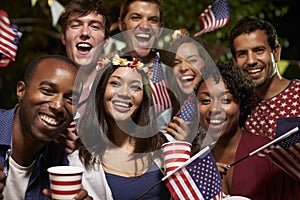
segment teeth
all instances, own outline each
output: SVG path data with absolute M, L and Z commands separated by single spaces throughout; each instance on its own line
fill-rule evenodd
M 41 115 L 40 118 L 47 123 L 53 125 L 58 125 L 59 122 L 52 118 L 45 115 Z
M 224 120 L 212 119 L 214 120 L 210 120 L 210 123 L 215 124 L 220 124 L 224 122 Z
M 148 39 L 150 38 L 150 35 L 148 34 L 144 34 L 140 33 L 142 34 L 137 34 L 136 36 L 141 38 Z
M 118 102 L 114 102 L 114 105 L 119 106 L 120 106 L 124 107 L 129 108 L 129 104 L 127 103 L 116 101 Z
M 89 44 L 84 43 L 81 43 L 77 45 L 79 46 L 77 47 L 88 48 L 92 46 Z
M 195 78 L 192 76 L 184 76 L 180 79 L 184 80 L 182 81 L 191 80 Z
M 262 71 L 262 69 L 254 69 L 250 70 L 247 70 L 248 73 L 257 73 Z

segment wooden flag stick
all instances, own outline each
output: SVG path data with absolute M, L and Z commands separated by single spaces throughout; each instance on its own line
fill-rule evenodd
M 270 146 L 273 144 L 278 142 L 288 137 L 293 134 L 299 130 L 299 127 L 296 127 L 294 128 L 277 138 L 268 143 L 261 147 L 255 150 L 244 157 L 243 157 L 237 161 L 229 165 L 227 165 L 227 167 L 228 169 L 235 165 L 236 164 L 249 157 L 253 155 Z

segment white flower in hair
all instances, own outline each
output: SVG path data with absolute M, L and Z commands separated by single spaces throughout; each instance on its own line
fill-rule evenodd
M 144 64 L 140 62 L 137 58 L 133 58 L 133 60 L 131 61 L 129 61 L 125 58 L 119 58 L 121 57 L 117 54 L 115 54 L 112 60 L 112 64 L 118 66 L 126 66 L 128 67 L 142 69 L 144 65 Z

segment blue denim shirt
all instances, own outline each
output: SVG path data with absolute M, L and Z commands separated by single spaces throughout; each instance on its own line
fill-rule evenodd
M 50 199 L 43 195 L 42 190 L 46 188 L 50 188 L 49 178 L 47 170 L 49 167 L 59 165 L 68 165 L 67 155 L 62 148 L 53 142 L 50 142 L 44 146 L 37 157 L 26 191 L 24 200 L 44 200 Z M 6 110 L 0 109 L 0 163 L 4 165 L 6 161 L 6 157 L 7 153 L 11 148 L 11 144 L 13 121 L 15 112 L 15 108 L 10 110 Z

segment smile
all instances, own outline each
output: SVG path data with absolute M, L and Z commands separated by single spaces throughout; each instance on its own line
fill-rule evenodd
M 263 69 L 258 69 L 260 68 L 256 69 L 252 69 L 244 70 L 249 74 L 253 74 L 261 72 Z
M 194 76 L 183 76 L 181 79 L 182 82 L 189 82 L 194 80 Z
M 130 107 L 130 103 L 127 103 L 119 101 L 113 101 L 113 103 L 112 101 L 113 105 L 121 107 L 128 108 Z
M 223 123 L 224 123 L 225 119 L 211 119 L 210 122 L 211 125 L 219 125 Z
M 138 41 L 142 41 L 146 42 L 149 41 L 152 36 L 152 35 L 144 33 L 139 33 L 135 35 Z
M 77 49 L 81 51 L 90 51 L 92 49 L 92 45 L 91 45 L 88 43 L 78 43 L 76 46 Z
M 55 120 L 55 119 L 45 115 L 43 115 L 41 113 L 40 118 L 40 119 L 48 124 L 56 126 L 59 124 L 59 121 Z

